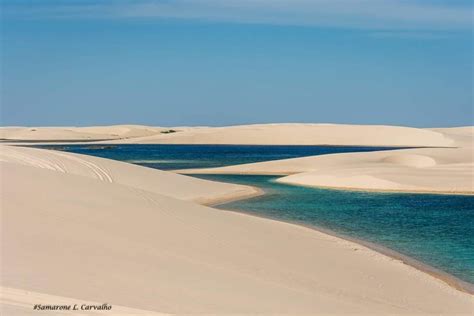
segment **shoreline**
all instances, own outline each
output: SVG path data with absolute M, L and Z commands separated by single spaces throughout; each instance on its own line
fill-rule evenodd
M 392 249 L 383 245 L 357 238 L 348 236 L 320 226 L 308 224 L 296 221 L 288 221 L 256 214 L 247 210 L 243 210 L 220 208 L 220 206 L 234 201 L 257 197 L 265 194 L 265 190 L 258 188 L 257 189 L 264 193 L 253 196 L 237 198 L 228 201 L 206 204 L 208 206 L 216 208 L 223 211 L 236 213 L 268 220 L 280 222 L 310 229 L 329 236 L 353 243 L 359 246 L 365 247 L 379 254 L 401 262 L 404 264 L 413 268 L 443 282 L 453 288 L 460 291 L 474 296 L 474 284 L 463 280 L 447 272 L 416 259 L 400 252 Z
M 447 195 L 453 195 L 474 196 L 474 192 L 466 191 L 445 191 L 423 190 L 382 189 L 374 189 L 351 187 L 338 187 L 334 186 L 312 185 L 278 181 L 278 179 L 273 180 L 280 184 L 303 187 L 321 189 L 344 191 L 366 192 L 375 193 L 390 193 L 413 194 Z M 191 169 L 188 171 L 185 169 L 168 170 L 172 172 L 185 175 L 226 175 L 271 176 L 277 176 L 286 177 L 286 176 L 298 174 L 300 172 L 237 172 L 223 172 L 207 170 L 204 167 L 203 170 L 195 169 Z
M 379 254 L 401 262 L 415 269 L 443 282 L 449 286 L 455 289 L 474 296 L 474 284 L 465 281 L 449 273 L 429 265 L 409 256 L 392 249 L 385 246 L 353 237 L 347 236 L 325 228 L 317 226 L 294 221 L 287 221 L 255 214 L 249 211 L 232 209 L 218 208 L 219 210 L 241 214 L 284 223 L 307 228 L 332 237 L 340 239 L 369 249 Z M 217 205 L 212 205 L 212 207 L 216 207 L 227 203 L 221 203 Z
M 265 191 L 262 189 L 254 186 L 246 185 L 248 188 L 252 189 L 252 192 L 238 192 L 221 197 L 214 198 L 210 198 L 198 199 L 193 202 L 207 206 L 211 207 L 236 201 L 248 199 L 264 195 Z M 213 179 L 208 181 L 214 181 Z M 214 182 L 219 182 L 218 180 Z

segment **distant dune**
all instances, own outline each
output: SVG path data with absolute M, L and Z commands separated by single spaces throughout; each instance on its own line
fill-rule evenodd
M 264 162 L 208 169 L 190 169 L 177 171 L 184 173 L 217 173 L 240 174 L 265 174 L 288 175 L 276 180 L 280 182 L 299 185 L 348 189 L 420 192 L 474 194 L 474 139 L 471 127 L 449 129 L 436 129 L 438 134 L 455 148 L 429 148 L 411 149 L 358 153 L 344 153 Z
M 405 127 L 389 126 L 321 124 L 261 124 L 259 125 L 250 125 L 210 128 L 190 129 L 171 134 L 148 136 L 129 140 L 134 143 L 163 143 L 186 144 L 249 144 L 272 145 L 354 145 L 379 146 L 452 146 L 452 141 L 441 133 L 430 130 Z
M 33 141 L 89 141 L 106 140 L 125 139 L 139 137 L 149 136 L 158 134 L 165 129 L 158 127 L 153 127 L 134 125 L 116 125 L 114 126 L 77 127 L 4 127 L 0 128 L 0 139 L 6 140 Z
M 46 142 L 55 141 L 66 142 L 70 141 L 103 144 L 194 144 L 305 145 L 369 146 L 427 147 L 438 147 L 430 148 L 406 149 L 387 152 L 352 153 L 309 157 L 211 169 L 187 170 L 177 171 L 184 173 L 227 173 L 272 174 L 287 175 L 277 181 L 298 185 L 351 189 L 397 191 L 473 194 L 474 190 L 473 177 L 474 127 L 470 126 L 451 128 L 440 128 L 426 129 L 392 126 L 325 124 L 294 124 L 262 124 L 222 127 L 174 127 L 170 128 L 127 125 L 88 127 L 43 127 L 39 128 L 13 127 L 0 128 L 0 138 L 7 143 L 22 142 Z
M 391 126 L 360 125 L 322 124 L 298 124 L 262 124 L 222 127 L 178 127 L 168 128 L 137 126 L 119 126 L 76 128 L 0 128 L 0 138 L 10 140 L 52 141 L 82 140 L 86 141 L 103 140 L 108 143 L 173 144 L 243 144 L 266 145 L 352 145 L 375 146 L 433 146 L 448 147 L 453 146 L 452 140 L 436 130 Z

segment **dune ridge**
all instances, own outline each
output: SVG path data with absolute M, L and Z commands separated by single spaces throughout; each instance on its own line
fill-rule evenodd
M 393 314 L 471 314 L 473 296 L 459 291 L 436 279 L 396 260 L 373 251 L 366 247 L 300 226 L 211 208 L 195 203 L 217 187 L 215 183 L 143 168 L 150 172 L 150 182 L 157 185 L 139 187 L 131 173 L 140 174 L 142 168 L 104 159 L 37 149 L 0 146 L 0 159 L 2 206 L 2 288 L 8 295 L 2 294 L 1 309 L 21 314 L 11 306 L 8 289 L 12 289 L 17 301 L 32 302 L 24 291 L 42 296 L 51 295 L 86 302 L 98 302 L 147 311 L 178 314 L 338 314 L 353 313 L 378 315 Z M 182 184 L 168 191 L 167 186 L 172 181 Z M 227 185 L 220 190 L 235 190 Z M 188 188 L 202 191 L 190 193 Z
M 298 123 L 282 123 L 278 124 L 258 124 L 217 127 L 172 127 L 171 128 L 123 125 L 96 127 L 70 127 L 66 128 L 50 127 L 30 128 L 8 127 L 0 128 L 0 139 L 11 141 L 61 141 L 65 142 L 71 140 L 115 144 L 226 144 L 249 145 L 321 145 L 372 146 L 398 146 L 403 147 L 426 146 L 449 147 L 453 146 L 453 141 L 438 130 L 396 126 L 371 125 L 318 124 Z
M 176 171 L 185 174 L 199 173 L 222 174 L 258 174 L 281 175 L 276 181 L 289 184 L 340 189 L 432 193 L 459 194 L 474 194 L 474 138 L 471 127 L 449 129 L 437 129 L 438 133 L 443 133 L 444 137 L 451 140 L 453 148 L 422 148 L 356 153 L 344 153 L 279 160 L 215 168 L 199 169 L 185 169 Z

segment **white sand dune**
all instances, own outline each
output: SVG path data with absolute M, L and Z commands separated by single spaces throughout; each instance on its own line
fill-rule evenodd
M 468 136 L 474 136 L 474 126 L 464 126 L 462 127 L 440 128 L 432 128 L 431 130 L 438 132 L 451 135 Z
M 145 144 L 246 144 L 253 145 L 257 144 L 266 145 L 354 145 L 377 146 L 432 146 L 449 147 L 453 145 L 453 141 L 442 133 L 436 130 L 394 126 L 326 124 L 262 124 L 220 127 L 182 127 L 170 128 L 178 132 L 170 133 L 162 133 L 171 129 L 167 128 L 123 125 L 99 127 L 65 128 L 0 128 L 0 138 L 12 140 L 52 141 L 82 140 L 86 141 L 106 139 L 105 143 L 117 143 L 124 144 L 128 143 Z
M 15 140 L 19 140 L 23 141 L 27 140 L 36 141 L 60 141 L 81 140 L 85 141 L 123 139 L 148 136 L 159 134 L 167 128 L 134 125 L 116 125 L 114 126 L 75 127 L 4 127 L 0 128 L 0 139 Z
M 33 149 L 1 147 L 2 243 L 2 309 L 12 315 L 21 314 L 29 303 L 48 295 L 83 302 L 96 302 L 153 312 L 185 314 L 284 314 L 291 315 L 342 314 L 378 315 L 391 314 L 415 315 L 430 314 L 473 314 L 473 296 L 456 290 L 439 280 L 399 261 L 377 253 L 363 246 L 299 226 L 211 208 L 187 200 L 209 199 L 208 192 L 216 190 L 216 183 L 146 169 L 150 174 L 144 181 L 147 186 L 135 180 L 145 175 L 142 168 L 103 159 Z M 226 185 L 220 189 L 235 193 L 234 189 Z M 19 308 L 14 302 L 22 302 Z
M 85 176 L 107 182 L 121 184 L 148 191 L 167 195 L 176 198 L 198 202 L 204 204 L 210 204 L 231 198 L 248 197 L 262 193 L 253 187 L 201 180 L 201 179 L 187 177 L 177 174 L 112 160 L 84 155 L 68 153 L 58 151 L 8 146 L 2 146 L 0 152 L 0 161 L 15 163 L 57 171 L 63 173 Z
M 307 186 L 370 190 L 422 192 L 474 194 L 474 137 L 472 133 L 472 128 L 457 128 L 455 129 L 438 129 L 438 132 L 443 134 L 445 138 L 450 139 L 455 148 L 430 148 L 408 149 L 359 153 L 345 153 L 280 160 L 207 169 L 190 169 L 177 171 L 183 173 L 271 174 L 288 176 L 277 179 L 278 182 Z
M 357 125 L 327 124 L 298 124 L 261 124 L 223 127 L 214 127 L 193 129 L 193 128 L 174 133 L 140 137 L 124 141 L 132 143 L 204 144 L 251 144 L 284 145 L 321 145 L 325 144 L 338 145 L 396 146 L 452 146 L 452 139 L 446 138 L 443 134 L 433 130 L 393 126 Z

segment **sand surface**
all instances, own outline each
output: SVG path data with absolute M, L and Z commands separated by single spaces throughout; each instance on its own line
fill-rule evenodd
M 381 315 L 388 314 L 418 315 L 425 314 L 457 314 L 472 315 L 474 308 L 473 296 L 454 289 L 443 282 L 398 261 L 375 252 L 363 246 L 303 227 L 237 213 L 223 211 L 197 204 L 210 200 L 209 191 L 228 198 L 232 194 L 253 193 L 248 187 L 218 184 L 103 159 L 37 149 L 14 148 L 2 146 L 0 150 L 2 232 L 1 307 L 10 315 L 21 315 L 31 302 L 44 299 L 46 304 L 50 300 L 108 303 L 120 310 L 127 308 L 164 313 L 191 314 L 278 314 L 296 315 L 341 314 Z
M 189 129 L 174 133 L 149 136 L 132 139 L 126 142 L 137 143 L 204 144 L 234 144 L 289 145 L 322 145 L 326 144 L 337 145 L 400 146 L 451 146 L 453 141 L 437 131 L 405 127 L 390 126 L 325 124 L 257 124 L 251 125 Z
M 122 125 L 116 126 L 77 128 L 51 128 L 47 127 L 39 128 L 0 128 L 0 139 L 16 140 L 47 141 L 82 140 L 86 141 L 106 139 L 105 143 L 166 144 L 222 144 L 273 145 L 354 145 L 377 146 L 433 146 L 448 147 L 453 145 L 453 140 L 436 130 L 394 126 L 360 125 L 326 124 L 295 124 L 261 124 L 221 127 L 178 127 L 168 128 Z M 170 130 L 177 131 L 172 133 L 165 133 Z
M 68 153 L 58 151 L 10 146 L 2 146 L 0 152 L 0 161 L 9 162 L 56 171 L 63 173 L 88 177 L 105 182 L 121 184 L 147 191 L 164 194 L 176 198 L 198 202 L 202 204 L 210 204 L 231 198 L 252 196 L 262 193 L 258 190 L 249 186 L 207 181 L 177 174 L 117 161 L 84 155 Z
M 407 149 L 359 153 L 349 153 L 335 154 L 280 160 L 207 169 L 191 169 L 177 171 L 184 173 L 204 173 L 253 174 L 264 174 L 287 175 L 276 180 L 279 182 L 298 185 L 347 189 L 390 191 L 423 192 L 474 194 L 474 138 L 473 127 L 437 129 L 435 131 L 440 134 L 452 144 L 453 148 L 429 148 Z
M 156 135 L 167 129 L 165 128 L 136 125 L 117 125 L 113 126 L 74 127 L 0 127 L 0 139 L 7 140 L 14 140 L 23 141 L 27 140 L 36 141 L 65 141 L 80 140 L 87 141 L 124 139 Z

